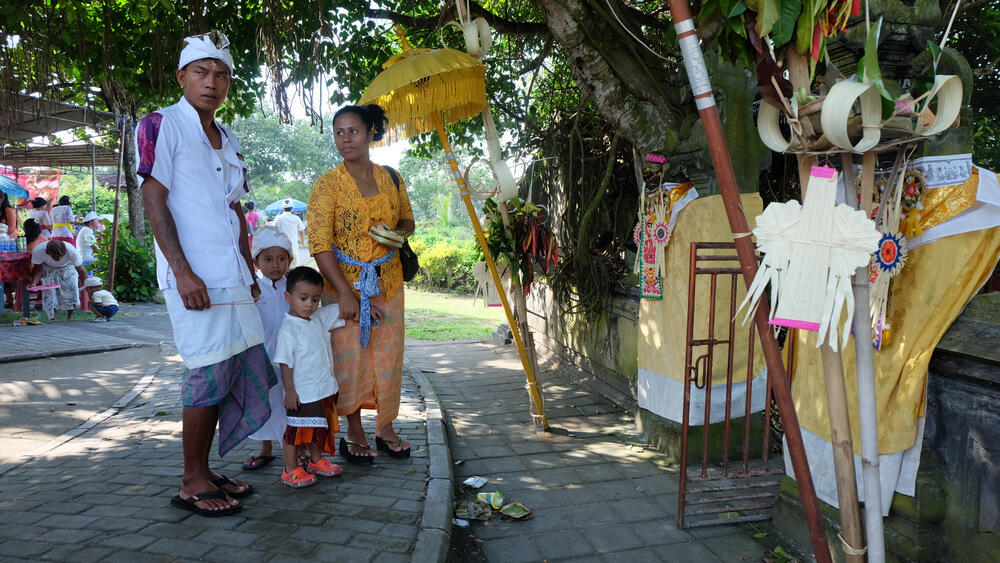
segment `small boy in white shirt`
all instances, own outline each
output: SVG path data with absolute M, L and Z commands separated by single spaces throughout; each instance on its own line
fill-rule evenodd
M 119 310 L 119 304 L 111 292 L 101 289 L 103 282 L 101 278 L 97 277 L 90 277 L 85 280 L 84 287 L 89 297 L 90 309 L 96 317 L 89 322 L 100 323 L 110 321 Z
M 279 330 L 289 308 L 288 302 L 285 298 L 286 282 L 285 275 L 290 266 L 291 260 L 292 244 L 288 237 L 273 227 L 263 227 L 253 238 L 252 256 L 256 267 L 259 271 L 258 282 L 261 293 L 255 304 L 261 316 L 265 339 L 264 344 L 268 357 L 274 362 Z M 270 464 L 274 459 L 272 441 L 281 443 L 287 424 L 284 406 L 284 385 L 280 380 L 269 389 L 269 401 L 271 408 L 271 415 L 261 428 L 251 434 L 249 438 L 262 441 L 259 453 L 248 458 L 242 465 L 244 470 L 255 471 Z M 280 374 L 280 367 L 274 364 L 275 372 Z
M 322 456 L 322 452 L 335 453 L 335 433 L 338 429 L 335 403 L 339 387 L 333 372 L 333 358 L 330 331 L 345 324 L 339 316 L 339 305 L 319 307 L 324 285 L 323 277 L 314 269 L 302 266 L 294 268 L 287 274 L 285 298 L 290 306 L 278 335 L 277 349 L 272 361 L 280 366 L 284 386 L 287 421 L 283 451 L 285 468 L 280 482 L 292 487 L 301 487 L 315 484 L 317 475 L 331 477 L 340 474 L 342 468 Z M 307 445 L 311 458 L 305 467 L 298 466 L 297 445 Z
M 95 229 L 99 221 L 96 213 L 92 211 L 83 216 L 83 224 L 76 236 L 76 246 L 84 265 L 87 266 L 95 260 L 95 254 L 98 249 Z

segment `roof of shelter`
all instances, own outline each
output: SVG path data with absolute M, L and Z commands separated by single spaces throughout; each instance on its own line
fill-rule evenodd
M 0 164 L 16 168 L 31 167 L 61 168 L 66 167 L 91 167 L 94 163 L 98 166 L 109 166 L 113 167 L 119 165 L 119 156 L 117 151 L 112 151 L 102 147 L 89 144 L 61 145 L 18 148 L 0 147 Z
M 0 108 L 0 142 L 7 143 L 25 141 L 38 136 L 45 136 L 61 131 L 83 126 L 96 127 L 103 123 L 114 120 L 114 114 L 86 107 L 20 94 L 6 93 L 3 97 L 5 103 Z

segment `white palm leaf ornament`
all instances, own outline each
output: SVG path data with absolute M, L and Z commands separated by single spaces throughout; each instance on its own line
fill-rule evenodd
M 752 231 L 757 239 L 757 246 L 764 256 L 761 266 L 740 308 L 750 305 L 743 322 L 749 318 L 768 284 L 772 286 L 771 324 L 818 331 L 817 346 L 827 339 L 832 349 L 839 349 L 837 323 L 846 304 L 848 315 L 842 330 L 842 344 L 846 345 L 853 316 L 853 299 L 851 279 L 857 267 L 867 266 L 872 252 L 876 251 L 879 235 L 874 224 L 863 212 L 835 202 L 837 171 L 828 167 L 813 167 L 803 205 L 795 201 L 770 204 L 757 219 L 757 227 Z

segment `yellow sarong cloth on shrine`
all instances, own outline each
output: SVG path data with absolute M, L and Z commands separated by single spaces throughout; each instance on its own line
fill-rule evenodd
M 637 391 L 639 406 L 673 421 L 682 421 L 682 416 L 691 242 L 729 242 L 733 240 L 721 195 L 714 195 L 693 200 L 680 212 L 665 254 L 667 273 L 662 281 L 663 300 L 641 299 L 639 316 L 638 369 Z M 732 412 L 734 417 L 743 416 L 747 369 L 747 346 L 749 326 L 737 321 L 733 365 L 734 392 Z M 725 413 L 724 405 L 728 348 L 719 345 L 715 352 L 712 374 L 712 422 L 723 420 Z M 731 290 L 728 276 L 720 276 L 717 287 L 716 302 L 715 334 L 717 338 L 727 338 L 730 320 L 729 311 Z M 694 335 L 702 337 L 707 334 L 710 288 L 707 275 L 698 280 Z M 762 405 L 766 388 L 766 378 L 757 376 L 764 371 L 764 359 L 757 340 L 755 344 L 752 397 Z M 752 230 L 756 216 L 761 215 L 763 205 L 759 194 L 741 194 L 742 207 Z M 692 388 L 691 424 L 701 424 L 704 418 L 704 391 Z M 737 304 L 745 297 L 747 287 L 741 276 L 737 276 Z M 694 350 L 695 358 L 706 350 L 702 347 Z M 737 263 L 719 262 L 716 266 L 729 266 Z M 715 252 L 735 255 L 733 250 Z
M 888 343 L 875 353 L 879 441 L 879 454 L 899 452 L 914 446 L 918 418 L 924 414 L 927 371 L 930 359 L 938 343 L 968 302 L 989 278 L 1000 256 L 1000 228 L 995 226 L 947 236 L 909 251 L 903 268 L 893 281 L 889 314 L 891 333 Z M 814 332 L 800 331 L 794 371 L 793 397 L 801 427 L 829 442 L 831 438 L 826 395 L 819 350 Z M 925 231 L 955 219 L 976 204 L 977 186 L 982 190 L 977 169 L 973 168 L 972 173 L 963 184 L 929 190 L 924 200 L 925 211 L 920 222 Z M 861 450 L 857 394 L 855 347 L 853 342 L 842 350 L 854 450 L 858 455 Z

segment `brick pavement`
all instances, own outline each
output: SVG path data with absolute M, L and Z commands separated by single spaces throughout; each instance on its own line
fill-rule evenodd
M 167 346 L 162 363 L 149 367 L 134 391 L 81 426 L 48 443 L 29 460 L 0 466 L 0 560 L 124 561 L 233 560 L 272 561 L 301 560 L 390 562 L 433 559 L 445 551 L 447 535 L 435 529 L 423 534 L 429 520 L 437 520 L 437 528 L 444 528 L 451 514 L 425 515 L 429 464 L 425 403 L 413 378 L 405 373 L 397 430 L 412 446 L 412 458 L 398 461 L 383 455 L 374 465 L 347 465 L 338 455 L 334 460 L 345 467 L 342 475 L 296 491 L 278 483 L 282 464 L 276 463 L 256 473 L 242 472 L 241 461 L 257 450 L 257 442 L 247 441 L 221 460 L 214 449 L 211 464 L 216 471 L 251 482 L 258 492 L 242 500 L 246 508 L 236 515 L 211 519 L 199 517 L 168 505 L 182 474 L 179 384 L 184 370 L 178 356 Z M 50 342 L 60 342 L 68 352 L 82 352 L 72 333 L 115 326 L 73 322 L 49 331 Z M 163 319 L 147 321 L 132 344 L 151 343 L 162 336 Z M 374 415 L 363 416 L 369 437 L 374 432 Z M 450 506 L 450 488 L 445 496 L 435 495 L 440 504 Z M 129 333 L 128 320 L 116 330 Z M 145 313 L 157 314 L 155 306 Z M 71 335 L 60 341 L 58 335 Z
M 485 343 L 410 343 L 407 348 L 407 360 L 428 378 L 450 423 L 451 453 L 456 461 L 455 483 L 476 474 L 492 481 L 479 491 L 503 490 L 507 501 L 518 501 L 534 511 L 533 519 L 510 523 L 494 518 L 486 525 L 474 521 L 471 532 L 481 541 L 488 562 L 540 561 L 650 561 L 703 562 L 760 560 L 764 550 L 743 527 L 727 526 L 682 530 L 676 528 L 678 474 L 657 451 L 645 448 L 635 433 L 632 419 L 597 396 L 572 383 L 576 368 L 554 365 L 542 366 L 540 376 L 551 433 L 535 433 L 528 410 L 528 398 L 516 350 L 511 346 L 498 347 Z M 472 491 L 459 492 L 459 498 L 470 498 Z

